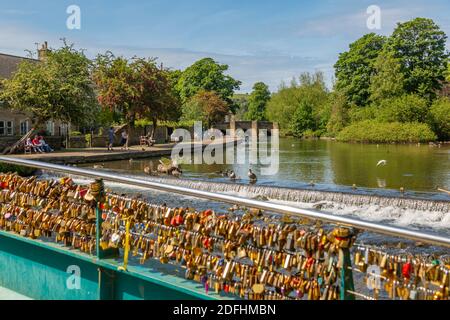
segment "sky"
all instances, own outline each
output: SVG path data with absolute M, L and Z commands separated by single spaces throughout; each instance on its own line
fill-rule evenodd
M 26 50 L 36 50 L 36 43 L 48 42 L 50 47 L 59 47 L 62 43 L 60 39 L 64 38 L 78 48 L 86 49 L 86 54 L 91 58 L 110 49 L 115 55 L 155 57 L 167 67 L 183 70 L 197 60 L 206 57 L 213 57 L 216 61 L 229 65 L 228 73 L 242 82 L 241 92 L 250 92 L 254 83 L 260 81 L 267 83 L 272 91 L 276 91 L 282 81 L 288 82 L 303 72 L 323 71 L 330 86 L 333 80 L 333 66 L 341 52 L 346 51 L 350 43 L 369 32 L 390 35 L 398 22 L 403 22 L 419 16 L 433 19 L 450 36 L 450 0 L 285 0 L 192 0 L 188 1 L 162 0 L 19 0 L 0 0 L 0 52 L 23 56 L 27 55 Z M 81 11 L 80 29 L 69 30 L 66 23 L 70 15 L 66 9 L 71 5 L 77 5 Z M 368 28 L 367 21 L 370 17 L 366 10 L 372 5 L 380 7 L 381 29 L 372 30 Z

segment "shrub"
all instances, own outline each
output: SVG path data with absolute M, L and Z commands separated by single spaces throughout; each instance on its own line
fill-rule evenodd
M 376 114 L 377 118 L 381 122 L 425 122 L 427 117 L 429 107 L 428 109 L 427 101 L 415 95 L 404 95 L 397 98 L 394 98 L 382 100 L 380 104 Z
M 343 129 L 337 136 L 337 140 L 348 142 L 382 143 L 392 143 L 396 142 L 401 143 L 409 143 L 435 141 L 437 138 L 433 131 L 426 124 L 414 122 L 415 123 L 401 123 L 397 122 L 387 123 L 379 122 L 372 120 L 367 120 L 365 121 L 355 123 Z
M 450 140 L 450 98 L 442 98 L 435 101 L 432 106 L 430 110 L 430 124 L 434 131 L 438 136 L 442 140 Z

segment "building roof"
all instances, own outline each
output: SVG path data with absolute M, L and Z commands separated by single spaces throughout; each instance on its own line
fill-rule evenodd
M 23 57 L 0 53 L 0 78 L 10 78 L 12 75 L 17 69 L 19 63 L 25 60 L 37 62 L 39 60 Z

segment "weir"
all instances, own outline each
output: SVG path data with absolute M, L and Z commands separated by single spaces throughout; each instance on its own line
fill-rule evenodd
M 84 253 L 53 243 L 48 239 L 32 239 L 10 231 L 1 230 L 0 235 L 0 286 L 4 287 L 36 299 L 235 299 L 237 297 L 205 291 L 203 285 L 166 273 L 158 261 L 152 261 L 151 265 L 141 266 L 130 264 L 126 260 L 114 258 L 98 251 L 95 255 Z M 339 250 L 339 263 L 335 265 L 339 269 L 340 293 L 335 291 L 323 296 L 344 300 L 355 299 L 356 294 L 352 272 L 352 268 L 368 263 L 361 260 L 362 254 L 358 252 L 352 261 L 349 249 L 351 229 L 360 229 L 403 238 L 450 249 L 450 238 L 433 233 L 423 232 L 324 213 L 316 210 L 311 210 L 227 195 L 126 177 L 96 171 L 4 157 L 0 157 L 0 161 L 96 179 L 101 178 L 107 181 L 123 183 L 129 185 L 228 203 L 315 220 L 319 220 L 337 226 L 324 241 L 333 241 Z M 449 271 L 446 266 L 434 259 L 429 268 L 433 273 L 435 282 L 440 283 L 444 290 L 433 293 L 436 298 L 448 299 Z M 79 268 L 83 290 L 67 290 L 68 269 L 75 266 Z M 380 256 L 375 261 L 381 260 L 382 269 L 388 267 L 395 259 L 395 263 L 400 263 L 398 259 L 364 247 L 362 253 L 371 251 Z M 101 240 L 100 222 L 103 218 L 99 203 L 97 201 L 96 212 L 96 244 Z M 398 270 L 410 274 L 410 262 L 406 261 Z M 265 289 L 258 282 L 253 288 L 255 294 Z M 307 296 L 319 298 L 312 290 Z M 126 232 L 128 238 L 130 231 L 127 223 Z M 15 194 L 15 190 L 10 190 L 9 195 Z M 371 255 L 367 255 L 367 261 L 371 259 Z M 289 262 L 284 262 L 286 268 Z M 284 253 L 286 257 L 290 254 Z
M 450 212 L 450 201 L 442 200 L 427 199 L 416 197 L 399 196 L 399 197 L 368 194 L 359 194 L 334 191 L 326 191 L 267 186 L 243 184 L 237 183 L 228 183 L 181 179 L 154 177 L 144 177 L 149 181 L 216 193 L 229 193 L 242 195 L 249 198 L 260 197 L 276 200 L 305 203 L 332 202 L 349 206 L 364 206 L 371 205 L 385 207 L 391 206 L 411 210 L 429 211 L 446 213 Z

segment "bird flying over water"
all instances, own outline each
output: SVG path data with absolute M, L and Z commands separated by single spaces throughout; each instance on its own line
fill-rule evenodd
M 387 160 L 381 160 L 377 163 L 377 167 L 383 165 L 381 166 L 385 166 L 387 164 Z

